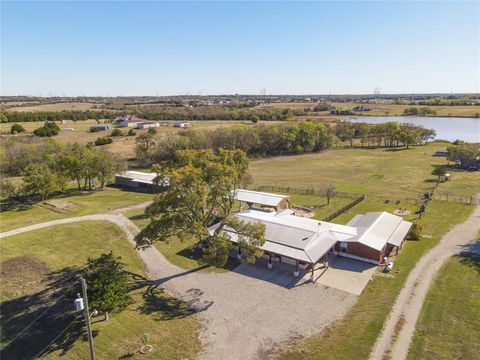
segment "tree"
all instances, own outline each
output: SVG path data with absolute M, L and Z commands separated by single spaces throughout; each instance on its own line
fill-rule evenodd
M 445 167 L 441 166 L 436 166 L 432 172 L 432 175 L 437 176 L 437 183 L 439 183 L 442 177 L 445 176 L 446 172 L 446 171 Z
M 258 123 L 258 122 L 260 119 L 258 115 L 251 115 L 249 118 L 251 122 L 255 124 Z
M 40 194 L 42 202 L 46 198 L 53 192 L 61 190 L 65 185 L 65 178 L 55 173 L 44 163 L 33 163 L 26 168 L 24 178 L 23 176 L 24 188 L 25 193 Z
M 337 195 L 337 191 L 335 186 L 333 184 L 329 184 L 324 190 L 324 195 L 326 196 L 327 200 L 327 205 L 329 205 L 330 201 L 330 199 L 336 196 Z
M 204 259 L 210 264 L 217 266 L 223 266 L 227 260 L 230 247 L 230 241 L 221 231 L 230 220 L 232 208 L 235 203 L 234 192 L 246 173 L 248 165 L 248 159 L 243 151 L 237 150 L 221 150 L 216 154 L 211 150 L 184 150 L 176 151 L 174 162 L 161 164 L 162 172 L 169 182 L 168 188 L 157 196 L 153 203 L 146 209 L 146 213 L 151 219 L 150 224 L 135 237 L 138 248 L 151 246 L 155 241 L 168 241 L 170 237 L 175 236 L 182 240 L 194 238 L 198 242 L 205 240 Z M 242 229 L 240 223 L 235 223 L 236 228 L 246 234 L 245 240 L 260 233 L 248 228 Z M 209 234 L 208 227 L 218 221 L 218 225 L 213 234 Z M 252 246 L 256 247 L 257 242 L 251 241 Z
M 109 254 L 103 254 L 98 258 L 93 259 L 89 257 L 85 273 L 85 278 L 87 285 L 87 293 L 90 307 L 105 313 L 106 320 L 108 320 L 108 312 L 119 312 L 125 309 L 128 305 L 132 303 L 132 299 L 129 295 L 130 287 L 128 275 L 124 268 L 124 264 L 120 261 L 121 257 L 115 257 L 111 251 Z
M 135 149 L 137 157 L 146 163 L 150 163 L 152 155 L 156 142 L 153 135 L 148 133 L 139 135 L 135 140 L 136 144 Z
M 96 175 L 100 183 L 101 188 L 105 188 L 104 187 L 107 181 L 111 180 L 114 176 L 120 169 L 120 165 L 112 155 L 107 152 L 103 151 L 97 151 L 94 155 L 94 163 L 96 170 Z
M 226 221 L 226 225 L 231 228 L 234 229 L 238 236 L 238 245 L 241 249 L 241 256 L 243 261 L 251 264 L 255 262 L 257 258 L 263 254 L 263 250 L 261 248 L 265 241 L 264 235 L 265 231 L 265 225 L 260 223 L 245 223 L 236 218 L 232 217 Z
M 130 129 L 127 134 L 129 136 L 135 136 L 136 134 L 136 132 L 132 129 Z
M 147 130 L 147 134 L 152 135 L 152 136 L 156 134 L 157 132 L 158 131 L 154 128 L 150 128 Z
M 19 133 L 24 132 L 26 131 L 22 125 L 17 123 L 14 123 L 11 127 L 10 132 L 11 134 L 15 134 Z
M 56 123 L 47 121 L 42 127 L 38 128 L 33 131 L 34 135 L 41 137 L 48 137 L 57 135 L 60 130 L 60 129 Z
M 119 128 L 115 128 L 111 133 L 111 135 L 109 136 L 115 137 L 122 136 L 123 134 L 123 133 Z
M 448 160 L 459 163 L 464 166 L 475 162 L 480 160 L 480 144 L 462 143 L 458 145 L 448 147 Z

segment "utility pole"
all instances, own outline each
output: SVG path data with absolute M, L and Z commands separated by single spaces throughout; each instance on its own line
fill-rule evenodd
M 88 303 L 87 292 L 87 285 L 84 278 L 80 278 L 80 279 L 82 290 L 83 297 L 84 301 L 84 313 L 87 329 L 88 338 L 90 355 L 90 360 L 95 360 L 94 347 L 90 321 L 90 316 Z

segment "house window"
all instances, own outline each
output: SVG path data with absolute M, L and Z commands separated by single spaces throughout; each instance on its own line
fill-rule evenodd
M 347 253 L 347 251 L 348 243 L 345 242 L 341 242 L 340 245 L 340 252 L 343 253 Z

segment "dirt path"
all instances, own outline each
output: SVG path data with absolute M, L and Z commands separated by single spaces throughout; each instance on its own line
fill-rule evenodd
M 221 273 L 204 272 L 199 269 L 187 270 L 171 264 L 154 246 L 137 252 L 145 265 L 148 278 L 177 297 L 189 303 L 197 312 L 198 317 L 203 326 L 200 336 L 204 349 L 199 359 L 227 359 L 232 360 L 265 359 L 267 355 L 281 343 L 298 336 L 308 336 L 319 332 L 328 324 L 342 317 L 357 300 L 354 295 L 318 284 L 300 282 L 291 286 L 293 277 L 290 268 L 285 273 L 279 266 L 271 271 L 260 265 L 240 265 L 233 271 Z M 109 221 L 119 226 L 125 233 L 130 243 L 134 246 L 134 237 L 140 230 L 118 210 L 113 213 L 89 215 L 80 217 L 61 219 L 33 225 L 1 233 L 0 238 L 57 225 L 83 221 Z
M 370 356 L 370 360 L 379 360 L 390 357 L 394 360 L 402 360 L 406 358 L 411 340 L 415 330 L 415 326 L 427 293 L 434 277 L 441 266 L 447 258 L 461 251 L 467 245 L 475 240 L 480 224 L 480 205 L 477 205 L 473 213 L 464 223 L 456 225 L 446 234 L 442 238 L 439 244 L 432 249 L 424 256 L 420 260 L 410 274 L 404 287 L 399 295 L 381 334 Z M 403 326 L 399 325 L 403 322 Z

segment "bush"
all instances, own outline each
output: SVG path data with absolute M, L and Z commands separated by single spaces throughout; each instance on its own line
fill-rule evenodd
M 130 136 L 135 136 L 136 134 L 136 132 L 132 129 L 129 130 L 127 135 Z
M 97 146 L 100 146 L 110 144 L 112 143 L 112 139 L 107 137 L 101 138 L 101 137 L 96 139 L 94 144 Z
M 60 130 L 59 126 L 54 122 L 50 122 L 46 121 L 43 127 L 38 128 L 33 131 L 34 135 L 41 137 L 48 137 L 57 135 Z
M 147 132 L 149 135 L 155 135 L 157 132 L 158 131 L 154 128 L 149 128 Z
M 24 132 L 26 131 L 23 127 L 22 125 L 16 123 L 11 126 L 11 128 L 10 133 L 13 134 Z
M 413 223 L 408 236 L 410 240 L 420 240 L 422 236 L 422 226 L 416 223 Z
M 120 129 L 116 128 L 112 131 L 111 135 L 112 137 L 116 137 L 124 135 L 123 134 L 123 133 Z
M 5 114 L 1 113 L 0 114 L 0 121 L 1 123 L 5 123 L 9 122 L 9 120 Z

